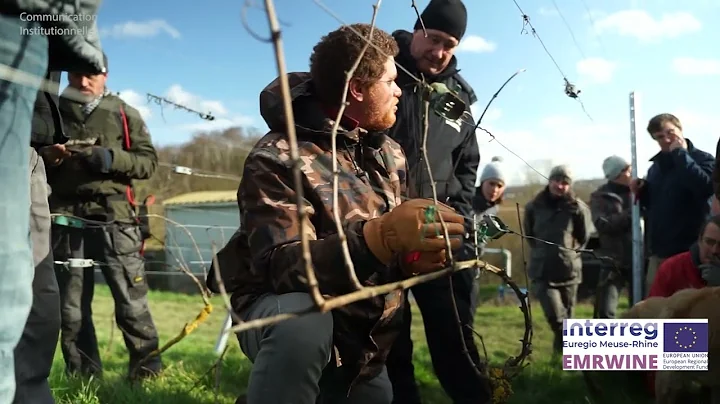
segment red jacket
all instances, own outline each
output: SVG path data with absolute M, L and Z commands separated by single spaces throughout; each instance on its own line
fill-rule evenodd
M 687 251 L 670 257 L 664 261 L 659 267 L 649 293 L 648 297 L 668 297 L 680 290 L 688 288 L 702 288 L 706 286 L 705 281 L 702 279 L 700 271 L 690 251 Z
M 706 286 L 705 282 L 702 278 L 697 264 L 699 258 L 693 259 L 692 250 L 677 254 L 666 259 L 659 267 L 649 293 L 648 297 L 669 297 L 680 290 L 690 288 L 698 289 Z M 654 398 L 654 386 L 655 376 L 654 372 L 647 372 L 647 387 L 650 393 Z

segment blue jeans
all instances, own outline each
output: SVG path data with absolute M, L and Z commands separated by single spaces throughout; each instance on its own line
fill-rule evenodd
M 30 85 L 20 84 L 0 79 L 0 183 L 2 187 L 0 194 L 0 268 L 0 307 L 3 311 L 0 323 L 0 404 L 12 403 L 15 392 L 15 381 L 13 352 L 22 334 L 31 308 L 34 267 L 30 236 L 30 173 L 28 148 L 30 144 L 31 127 L 34 105 L 40 82 Z M 20 28 L 31 28 L 35 26 L 34 22 L 22 21 L 17 17 L 0 15 L 0 67 L 8 66 L 36 77 L 44 77 L 47 69 L 48 59 L 48 42 L 46 37 L 37 35 L 23 35 Z

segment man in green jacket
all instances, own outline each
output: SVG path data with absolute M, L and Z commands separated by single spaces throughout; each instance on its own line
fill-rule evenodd
M 48 167 L 48 181 L 52 188 L 49 207 L 56 216 L 53 225 L 53 241 L 55 260 L 68 263 L 56 267 L 61 293 L 62 318 L 61 345 L 68 373 L 96 374 L 102 370 L 92 316 L 91 305 L 94 289 L 94 269 L 93 264 L 70 259 L 81 258 L 92 260 L 102 271 L 115 301 L 115 316 L 130 355 L 129 373 L 132 378 L 155 375 L 163 368 L 159 356 L 143 362 L 145 357 L 158 348 L 159 339 L 147 302 L 147 287 L 142 249 L 144 239 L 148 236 L 141 225 L 143 218 L 138 216 L 132 190 L 132 181 L 150 179 L 157 166 L 157 156 L 148 131 L 138 111 L 107 90 L 106 86 L 107 72 L 98 74 L 68 73 L 69 86 L 59 98 L 65 133 L 69 139 L 66 143 L 42 147 L 40 152 Z
M 539 302 L 546 319 L 554 335 L 553 346 L 553 354 L 562 354 L 563 342 L 562 336 L 563 320 L 573 318 L 577 297 L 577 290 L 582 281 L 582 259 L 578 250 L 586 246 L 593 228 L 591 212 L 588 206 L 576 196 L 572 189 L 573 177 L 571 170 L 565 164 L 553 167 L 548 178 L 548 185 L 526 205 L 523 225 L 528 244 L 531 248 L 527 272 L 531 282 L 530 289 L 533 296 Z

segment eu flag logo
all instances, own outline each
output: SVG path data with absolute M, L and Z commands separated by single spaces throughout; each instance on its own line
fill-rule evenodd
M 663 352 L 708 352 L 708 323 L 698 323 L 666 322 L 663 324 L 664 330 L 664 341 Z

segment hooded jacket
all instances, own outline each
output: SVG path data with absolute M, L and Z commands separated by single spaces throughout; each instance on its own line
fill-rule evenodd
M 78 153 L 66 159 L 58 166 L 47 165 L 46 169 L 48 182 L 53 189 L 50 199 L 51 212 L 58 214 L 70 214 L 83 217 L 94 216 L 102 216 L 108 219 L 134 223 L 134 211 L 127 194 L 128 186 L 132 187 L 134 180 L 146 180 L 154 174 L 158 163 L 158 157 L 149 132 L 138 110 L 129 105 L 117 96 L 109 94 L 102 97 L 97 107 L 86 117 L 81 110 L 82 104 L 61 96 L 59 108 L 63 119 L 64 132 L 68 139 L 68 148 L 80 149 L 98 146 L 107 149 L 112 157 L 108 172 L 104 173 L 89 168 L 85 157 Z
M 696 148 L 687 137 L 687 149 L 678 148 L 670 152 L 657 154 L 650 159 L 653 163 L 648 171 L 645 184 L 641 189 L 639 196 L 640 205 L 645 219 L 646 236 L 650 255 L 666 258 L 687 250 L 697 239 L 700 228 L 710 213 L 710 207 L 708 200 L 713 194 L 712 176 L 715 163 L 715 159 L 711 154 Z
M 631 217 L 632 195 L 628 186 L 611 182 L 604 184 L 591 194 L 590 204 L 593 222 L 599 236 L 600 246 L 597 252 L 601 255 L 613 258 L 620 269 L 628 273 L 632 267 L 632 221 Z
M 238 192 L 241 226 L 228 243 L 217 255 L 221 276 L 237 313 L 247 309 L 257 298 L 266 293 L 279 294 L 308 291 L 302 255 L 291 158 L 279 82 L 277 78 L 260 93 L 260 111 L 270 130 L 254 147 L 248 155 Z M 337 137 L 337 159 L 340 170 L 338 202 L 349 249 L 358 279 L 366 287 L 402 279 L 396 264 L 386 268 L 369 250 L 364 240 L 362 228 L 367 220 L 378 217 L 401 203 L 406 191 L 407 176 L 406 159 L 400 146 L 383 133 L 365 131 L 343 122 Z M 312 83 L 307 73 L 290 73 L 289 77 L 292 101 L 296 123 L 305 204 L 309 215 L 308 225 L 311 255 L 321 293 L 326 296 L 338 296 L 352 291 L 333 216 L 333 182 L 331 136 L 332 121 L 325 114 L 313 95 Z M 402 320 L 403 292 L 397 291 L 356 302 L 332 311 L 334 322 L 334 342 L 349 389 L 356 380 L 367 380 L 379 374 Z M 219 292 L 212 269 L 207 279 L 209 289 Z
M 466 218 L 468 229 L 472 229 L 472 200 L 475 193 L 475 185 L 480 158 L 479 149 L 474 129 L 475 123 L 469 108 L 477 99 L 473 90 L 460 75 L 457 66 L 457 61 L 454 56 L 447 68 L 436 77 L 424 77 L 429 82 L 440 82 L 446 84 L 449 89 L 457 89 L 460 97 L 466 104 L 466 113 L 457 121 L 449 121 L 434 113 L 430 112 L 427 145 L 428 158 L 432 172 L 432 178 L 435 182 L 439 201 L 445 202 Z M 432 198 L 431 178 L 421 149 L 423 138 L 423 103 L 418 91 L 417 81 L 398 68 L 398 77 L 396 81 L 403 92 L 399 102 L 396 122 L 389 135 L 402 146 L 407 156 L 411 178 L 410 191 L 412 196 Z M 399 30 L 392 33 L 400 49 L 396 61 L 415 76 L 420 77 L 415 61 L 410 53 L 411 32 Z M 472 250 L 467 242 L 460 259 Z
M 526 205 L 523 225 L 531 250 L 528 268 L 528 276 L 531 280 L 546 282 L 552 286 L 564 286 L 582 283 L 582 260 L 579 252 L 573 250 L 584 248 L 589 239 L 593 225 L 589 208 L 572 194 L 559 198 L 552 195 L 546 186 L 537 196 Z M 549 244 L 541 242 L 535 239 L 544 240 L 554 244 Z

